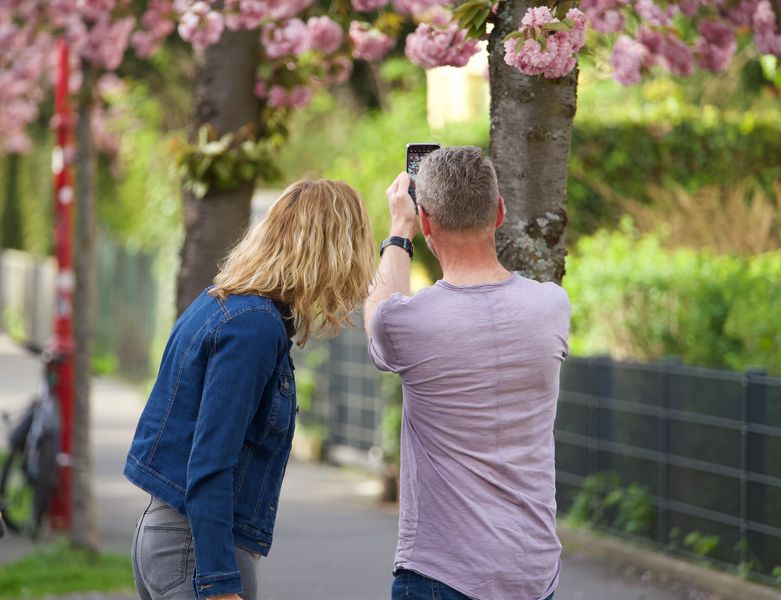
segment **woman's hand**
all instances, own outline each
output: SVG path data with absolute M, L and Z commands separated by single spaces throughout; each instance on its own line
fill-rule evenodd
M 411 240 L 419 230 L 419 226 L 414 203 L 408 192 L 410 180 L 409 175 L 405 172 L 401 172 L 386 191 L 391 220 L 390 235 L 407 238 Z
M 242 600 L 238 594 L 229 594 L 227 595 L 222 595 L 212 596 L 208 597 L 208 600 Z

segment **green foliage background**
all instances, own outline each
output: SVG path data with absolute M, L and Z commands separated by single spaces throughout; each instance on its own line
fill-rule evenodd
M 776 374 L 781 374 L 781 251 L 746 257 L 714 255 L 706 251 L 664 248 L 662 234 L 640 236 L 626 218 L 618 230 L 601 232 L 581 239 L 568 258 L 565 286 L 573 304 L 570 345 L 573 353 L 582 355 L 609 354 L 617 357 L 653 360 L 665 356 L 678 355 L 684 363 L 740 370 L 761 365 Z

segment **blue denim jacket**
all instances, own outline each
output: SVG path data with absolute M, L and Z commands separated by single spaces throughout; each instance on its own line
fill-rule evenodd
M 196 559 L 194 586 L 198 598 L 239 592 L 243 589 L 234 554 L 234 545 L 267 556 L 271 545 L 280 489 L 291 446 L 295 420 L 296 404 L 292 362 L 289 353 L 291 345 L 283 319 L 271 299 L 250 295 L 230 295 L 224 303 L 207 294 L 208 288 L 181 315 L 174 326 L 163 355 L 157 379 L 138 424 L 123 473 L 134 484 L 180 511 L 190 519 Z

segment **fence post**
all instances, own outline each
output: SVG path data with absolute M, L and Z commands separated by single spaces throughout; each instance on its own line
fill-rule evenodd
M 741 380 L 743 390 L 741 406 L 741 464 L 740 487 L 740 529 L 741 541 L 740 545 L 741 563 L 750 564 L 752 551 L 748 525 L 752 518 L 751 504 L 753 500 L 757 514 L 753 520 L 764 521 L 766 491 L 764 486 L 756 487 L 754 496 L 750 494 L 748 475 L 753 471 L 763 473 L 765 469 L 765 444 L 750 431 L 750 423 L 765 424 L 766 414 L 766 388 L 762 380 L 766 373 L 763 369 L 755 368 L 747 371 Z M 757 556 L 764 558 L 764 535 L 760 534 L 755 545 Z
M 672 377 L 675 368 L 680 365 L 680 357 L 669 357 L 662 362 L 662 390 L 659 422 L 658 427 L 658 468 L 659 474 L 657 517 L 658 522 L 657 531 L 657 542 L 663 546 L 667 546 L 669 542 L 670 524 L 668 500 L 669 502 L 669 467 L 668 463 L 669 447 L 669 413 L 673 388 Z
M 612 430 L 613 410 L 603 400 L 613 398 L 613 362 L 610 356 L 601 356 L 596 359 L 597 402 L 596 406 L 597 436 L 597 471 L 609 471 L 612 467 L 612 453 L 606 453 L 601 456 L 598 450 L 600 441 L 604 440 L 613 441 Z

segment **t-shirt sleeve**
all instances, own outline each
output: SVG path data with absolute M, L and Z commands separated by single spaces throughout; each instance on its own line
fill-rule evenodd
M 370 331 L 371 335 L 368 347 L 370 358 L 377 369 L 397 373 L 399 369 L 398 357 L 392 342 L 387 321 L 389 315 L 401 300 L 401 295 L 395 294 L 378 305 L 377 309 L 370 323 Z

